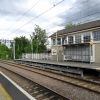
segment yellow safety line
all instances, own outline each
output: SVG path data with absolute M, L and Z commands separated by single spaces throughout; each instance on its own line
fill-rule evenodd
M 6 100 L 12 100 L 12 99 L 8 93 L 7 92 L 2 85 L 1 83 L 0 85 L 0 92 L 4 97 Z

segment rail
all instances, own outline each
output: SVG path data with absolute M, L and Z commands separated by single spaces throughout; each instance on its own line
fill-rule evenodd
M 36 73 L 41 75 L 44 76 L 48 77 L 61 82 L 63 83 L 67 83 L 78 87 L 83 88 L 90 91 L 100 94 L 100 89 L 99 91 L 100 85 L 100 83 L 95 82 L 87 80 L 80 78 L 73 77 L 61 75 L 53 72 L 51 72 L 44 70 L 34 69 L 29 67 L 25 67 L 25 65 L 21 66 L 23 65 L 17 65 L 19 64 L 4 61 L 0 61 L 1 62 L 4 64 L 6 64 L 12 66 L 12 68 L 17 67 L 15 68 L 19 68 L 23 70 L 27 70 L 27 71 Z M 63 94 L 59 94 L 63 96 L 65 95 Z M 56 93 L 58 92 L 54 90 Z M 6 67 L 7 69 L 9 68 L 7 67 Z M 48 88 L 47 85 L 46 88 Z M 59 93 L 61 93 L 60 91 Z

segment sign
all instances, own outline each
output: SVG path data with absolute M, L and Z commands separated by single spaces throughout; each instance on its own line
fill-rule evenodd
M 51 53 L 53 54 L 51 55 L 57 55 L 57 50 L 56 49 L 52 49 Z

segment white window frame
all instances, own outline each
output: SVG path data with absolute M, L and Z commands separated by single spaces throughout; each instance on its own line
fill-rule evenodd
M 62 39 L 63 38 L 59 37 L 56 39 L 57 41 L 56 45 L 58 46 L 62 45 Z M 60 39 L 61 44 L 58 44 L 58 39 Z
M 68 37 L 67 35 L 64 41 L 65 46 L 67 43 L 68 45 Z M 67 42 L 65 42 L 66 40 Z
M 66 43 L 70 44 L 74 44 L 74 35 L 69 35 L 67 40 L 68 42 Z M 73 43 L 69 43 L 69 37 L 72 36 L 73 38 Z
M 85 42 L 84 41 L 84 35 L 87 34 L 85 35 L 89 34 L 90 35 L 90 39 L 89 43 L 91 40 L 91 32 L 84 32 L 83 35 L 83 43 L 87 43 Z
M 76 41 L 76 35 L 79 35 L 81 37 L 80 40 L 81 40 L 78 44 L 82 43 L 82 38 L 82 34 L 76 34 L 75 37 L 75 44 L 77 44 Z
M 96 41 L 95 42 L 94 38 L 93 34 L 94 36 L 94 31 L 92 31 L 92 34 L 94 43 L 100 43 L 100 40 Z M 96 30 L 99 31 L 100 31 L 100 30 Z
M 52 46 L 55 46 L 56 44 L 56 39 L 54 38 L 52 38 Z M 53 44 L 53 40 L 55 39 L 55 44 Z

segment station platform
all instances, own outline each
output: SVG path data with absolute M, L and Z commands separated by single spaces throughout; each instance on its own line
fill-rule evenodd
M 100 64 L 98 63 L 99 64 L 95 63 L 90 63 L 78 62 L 74 62 L 64 61 L 60 62 L 62 61 L 56 62 L 58 61 L 44 60 L 37 60 L 33 59 L 35 60 L 23 59 L 16 59 L 16 61 L 24 61 L 36 63 L 46 64 L 50 64 L 60 66 L 70 67 L 77 68 L 86 69 L 90 69 L 100 71 Z
M 1 71 L 0 74 L 0 100 L 37 100 L 34 98 L 24 90 L 18 85 L 3 73 Z
M 2 85 L 1 83 L 0 85 L 0 100 L 12 100 L 11 96 L 7 93 L 5 89 Z
M 47 69 L 54 70 L 60 72 L 68 73 L 73 74 L 81 75 L 81 77 L 85 76 L 86 75 L 91 75 L 100 77 L 100 64 L 92 63 L 77 62 L 70 62 L 66 61 L 60 62 L 48 60 L 37 60 L 33 59 L 35 60 L 31 59 L 32 60 L 28 59 L 15 59 L 15 63 L 16 62 L 20 64 L 25 64 L 30 65 L 31 68 L 33 64 L 34 65 L 36 66 L 34 67 L 39 67 Z

